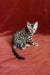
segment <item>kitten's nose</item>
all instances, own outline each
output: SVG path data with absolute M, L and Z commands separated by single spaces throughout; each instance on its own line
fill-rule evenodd
M 31 32 L 33 33 L 33 29 Z
M 33 30 L 31 30 L 31 33 L 33 33 Z

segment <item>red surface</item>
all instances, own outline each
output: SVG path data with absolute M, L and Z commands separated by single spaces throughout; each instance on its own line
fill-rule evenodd
M 48 0 L 0 0 L 0 75 L 50 75 L 50 7 L 49 9 L 50 5 L 50 3 L 49 5 L 50 1 Z M 18 60 L 12 53 L 12 45 L 11 41 L 13 34 L 16 30 L 20 29 L 26 26 L 26 22 L 29 21 L 35 23 L 33 22 L 38 21 L 39 23 L 38 33 L 33 36 L 34 41 L 40 44 L 38 45 L 40 46 L 36 47 L 32 46 L 32 45 L 28 48 L 22 51 L 23 50 L 20 50 L 19 48 L 17 52 L 22 56 L 26 58 L 26 60 L 22 61 L 24 60 Z

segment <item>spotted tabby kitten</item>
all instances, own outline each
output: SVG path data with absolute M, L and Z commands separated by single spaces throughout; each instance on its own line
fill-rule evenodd
M 36 31 L 38 26 L 38 22 L 36 22 L 33 24 L 32 24 L 28 22 L 27 23 L 27 27 L 24 28 L 20 30 L 16 31 L 12 39 L 13 47 L 12 51 L 15 56 L 19 59 L 26 59 L 24 58 L 17 54 L 19 53 L 16 53 L 16 49 L 19 48 L 23 50 L 24 49 L 29 47 L 30 45 L 27 44 L 26 46 L 26 42 L 30 42 L 32 45 L 37 46 L 39 45 L 33 42 L 35 41 L 32 40 L 32 36 L 35 32 Z

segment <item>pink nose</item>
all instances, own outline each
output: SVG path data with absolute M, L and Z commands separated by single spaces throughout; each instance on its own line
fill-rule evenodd
M 33 33 L 33 30 L 30 31 Z

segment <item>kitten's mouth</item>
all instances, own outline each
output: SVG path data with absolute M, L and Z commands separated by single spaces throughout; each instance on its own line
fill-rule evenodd
M 31 32 L 31 36 L 32 35 L 36 32 Z
M 32 34 L 34 33 L 30 32 L 31 35 L 34 35 Z
M 30 31 L 31 34 L 33 34 L 33 31 Z

